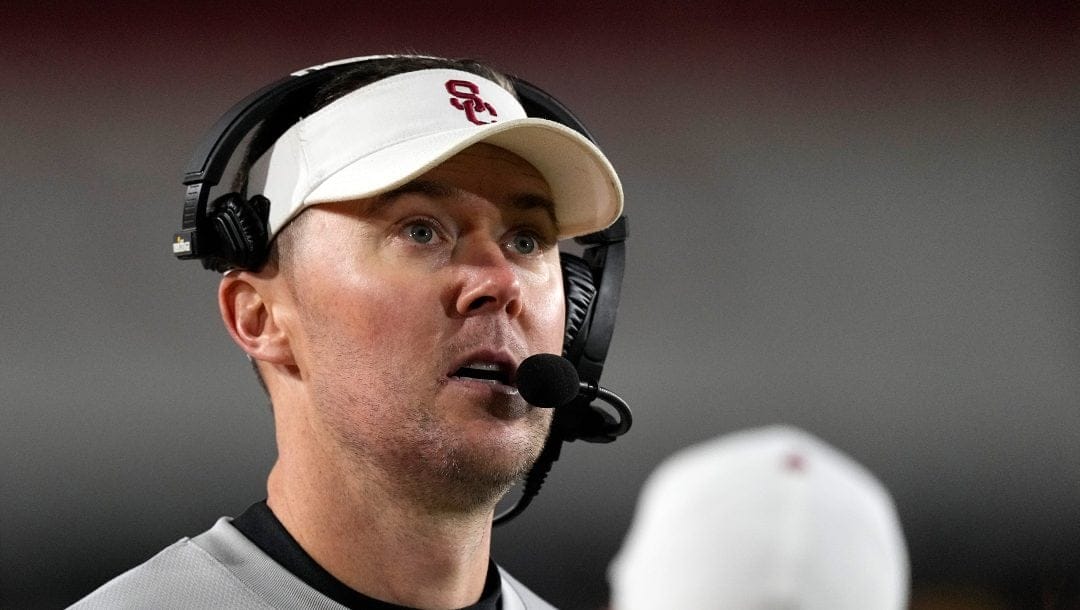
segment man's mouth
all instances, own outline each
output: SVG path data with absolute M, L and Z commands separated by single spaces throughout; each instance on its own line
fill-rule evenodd
M 497 363 L 485 362 L 470 362 L 461 367 L 454 372 L 450 377 L 480 381 L 492 384 L 500 384 L 509 386 L 511 384 L 510 373 L 506 367 Z

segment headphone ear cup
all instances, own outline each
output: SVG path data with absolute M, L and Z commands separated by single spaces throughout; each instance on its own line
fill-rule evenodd
M 561 251 L 560 255 L 563 277 L 566 306 L 566 321 L 563 354 L 577 365 L 575 352 L 580 350 L 583 329 L 589 316 L 597 291 L 589 265 L 581 257 Z
M 207 215 L 215 234 L 216 240 L 215 256 L 212 265 L 218 272 L 230 269 L 257 269 L 264 262 L 268 237 L 267 220 L 269 209 L 269 201 L 261 195 L 257 195 L 246 201 L 239 193 L 228 193 L 216 199 L 211 205 Z

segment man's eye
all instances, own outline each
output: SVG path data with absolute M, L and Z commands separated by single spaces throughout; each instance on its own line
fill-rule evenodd
M 540 245 L 536 236 L 529 233 L 517 233 L 512 239 L 510 244 L 519 254 L 528 255 L 533 253 L 540 249 Z
M 433 228 L 425 224 L 419 223 L 414 223 L 406 226 L 406 233 L 412 240 L 418 243 L 425 244 L 430 242 L 434 239 L 435 235 Z

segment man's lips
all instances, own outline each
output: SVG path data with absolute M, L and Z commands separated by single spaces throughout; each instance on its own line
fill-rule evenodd
M 495 363 L 479 362 L 474 363 L 469 363 L 456 370 L 451 376 L 454 377 L 496 382 L 507 384 L 509 383 L 509 375 L 503 367 Z
M 498 388 L 503 388 L 507 391 L 512 390 L 516 393 L 513 383 L 516 366 L 515 360 L 508 355 L 495 352 L 477 352 L 464 357 L 447 375 L 449 379 L 470 382 L 482 383 Z

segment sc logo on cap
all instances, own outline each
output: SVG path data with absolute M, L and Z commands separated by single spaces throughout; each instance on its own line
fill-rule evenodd
M 473 82 L 462 80 L 448 80 L 445 85 L 446 90 L 453 96 L 450 100 L 451 105 L 460 110 L 464 111 L 469 121 L 475 124 L 480 125 L 497 122 L 497 111 L 479 96 L 479 87 Z M 487 112 L 493 118 L 489 121 L 481 120 L 476 114 Z

